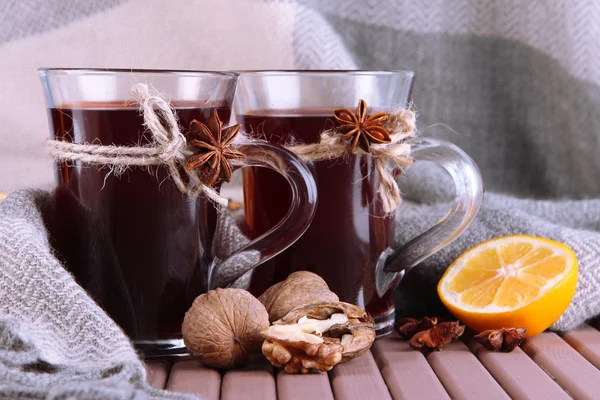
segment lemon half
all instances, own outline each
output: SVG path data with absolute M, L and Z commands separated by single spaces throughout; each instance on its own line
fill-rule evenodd
M 497 238 L 484 242 L 465 252 L 448 268 L 438 284 L 438 293 L 442 302 L 452 314 L 476 332 L 492 329 L 507 328 L 527 328 L 527 337 L 541 333 L 555 322 L 565 311 L 572 299 L 576 288 L 578 272 L 576 255 L 568 246 L 562 243 L 543 238 L 523 235 L 516 235 Z

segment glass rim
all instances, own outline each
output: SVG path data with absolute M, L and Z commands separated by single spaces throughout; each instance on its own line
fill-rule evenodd
M 287 70 L 281 69 L 283 70 L 233 70 L 238 74 L 240 78 L 247 76 L 253 77 L 268 76 L 300 76 L 304 75 L 311 76 L 340 76 L 344 75 L 351 76 L 395 76 L 414 77 L 415 73 L 414 71 L 406 70 L 334 70 L 320 69 L 304 70 L 300 69 L 296 70 L 291 69 Z
M 240 75 L 233 71 L 217 71 L 195 70 L 171 70 L 165 69 L 113 68 L 76 68 L 44 67 L 38 69 L 39 75 L 43 77 L 52 75 L 61 76 L 73 76 L 96 75 L 104 76 L 115 75 L 141 74 L 148 75 L 169 75 L 185 77 L 185 76 L 194 77 L 212 77 L 235 78 Z

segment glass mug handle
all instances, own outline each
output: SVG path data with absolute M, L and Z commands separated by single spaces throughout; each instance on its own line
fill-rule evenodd
M 208 284 L 210 289 L 229 286 L 246 273 L 277 255 L 297 241 L 308 228 L 315 214 L 317 198 L 317 188 L 313 177 L 309 170 L 299 157 L 281 147 L 265 143 L 241 145 L 238 149 L 247 157 L 231 164 L 235 167 L 265 167 L 276 171 L 286 179 L 292 189 L 292 200 L 288 212 L 278 224 L 268 231 L 222 260 L 214 259 L 209 269 Z
M 395 250 L 389 249 L 383 253 L 376 267 L 376 286 L 378 294 L 382 296 L 389 290 L 394 288 L 407 271 L 452 242 L 470 225 L 479 212 L 483 199 L 483 185 L 480 173 L 474 161 L 462 150 L 451 143 L 445 141 L 427 138 L 416 138 L 409 141 L 412 157 L 417 161 L 431 161 L 443 167 L 451 176 L 454 181 L 456 198 L 454 204 L 447 214 L 431 228 L 411 240 L 400 248 Z

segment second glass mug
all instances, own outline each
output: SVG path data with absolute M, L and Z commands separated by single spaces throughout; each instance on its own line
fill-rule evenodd
M 78 161 L 56 161 L 57 186 L 54 192 L 52 209 L 44 213 L 44 221 L 49 233 L 49 238 L 58 258 L 95 300 L 124 330 L 146 357 L 186 354 L 180 331 L 184 315 L 196 296 L 213 288 L 221 270 L 246 259 L 243 270 L 227 271 L 228 277 L 235 279 L 290 246 L 306 230 L 314 215 L 317 190 L 311 174 L 299 158 L 282 148 L 268 144 L 246 144 L 237 148 L 246 156 L 236 166 L 267 167 L 280 175 L 293 194 L 285 217 L 279 224 L 232 253 L 220 254 L 218 240 L 213 240 L 219 222 L 216 207 L 202 195 L 192 199 L 182 193 L 168 176 L 166 168 L 153 166 L 149 171 L 133 166 L 121 176 L 115 176 L 109 167 L 91 165 Z M 189 139 L 188 127 L 193 118 L 204 123 L 215 108 L 225 127 L 229 121 L 237 77 L 236 73 L 177 71 L 66 69 L 41 69 L 40 74 L 45 92 L 52 138 L 71 142 L 126 146 L 145 144 L 151 139 L 131 90 L 141 82 L 168 97 L 176 113 L 182 132 Z
M 249 291 L 258 296 L 271 285 L 282 280 L 295 270 L 307 270 L 320 274 L 342 301 L 358 304 L 374 317 L 378 336 L 390 333 L 394 323 L 394 290 L 406 271 L 450 243 L 468 227 L 478 213 L 483 197 L 483 186 L 478 168 L 469 156 L 451 143 L 419 137 L 409 141 L 412 157 L 417 161 L 433 161 L 445 169 L 455 181 L 456 200 L 448 214 L 432 228 L 402 246 L 396 246 L 393 241 L 394 223 L 394 213 L 387 215 L 377 194 L 379 182 L 372 156 L 356 155 L 330 160 L 309 162 L 308 166 L 316 180 L 319 199 L 315 217 L 306 233 L 288 249 L 253 271 Z M 242 124 L 245 131 L 277 144 L 318 142 L 321 130 L 334 128 L 333 109 L 344 108 L 354 111 L 360 98 L 369 105 L 369 114 L 382 111 L 388 112 L 409 105 L 414 76 L 411 71 L 241 71 L 234 106 L 237 121 Z M 291 201 L 291 193 L 282 185 L 281 178 L 270 171 L 248 168 L 243 171 L 246 220 L 251 233 L 257 237 L 275 226 L 284 215 Z

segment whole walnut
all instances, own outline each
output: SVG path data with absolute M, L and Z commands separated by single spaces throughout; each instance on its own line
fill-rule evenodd
M 191 355 L 197 357 L 203 364 L 216 368 L 231 368 L 243 365 L 249 362 L 253 356 L 260 353 L 264 338 L 261 332 L 269 327 L 268 313 L 263 305 L 253 296 L 245 290 L 229 288 L 212 290 L 197 297 L 185 315 L 182 327 L 182 331 L 184 342 Z
M 339 301 L 338 296 L 330 290 L 326 282 L 318 275 L 308 271 L 298 271 L 291 274 L 284 280 L 272 286 L 263 293 L 258 299 L 263 303 L 269 314 L 269 320 L 272 322 L 281 319 L 293 309 L 310 304 L 326 302 L 335 302 Z
M 358 306 L 342 302 L 329 302 L 309 305 L 297 308 L 291 311 L 265 331 L 265 340 L 262 347 L 263 353 L 272 364 L 279 367 L 283 367 L 285 372 L 292 373 L 300 372 L 305 373 L 313 370 L 328 371 L 337 363 L 351 360 L 365 353 L 371 346 L 375 338 L 375 326 L 372 318 Z

